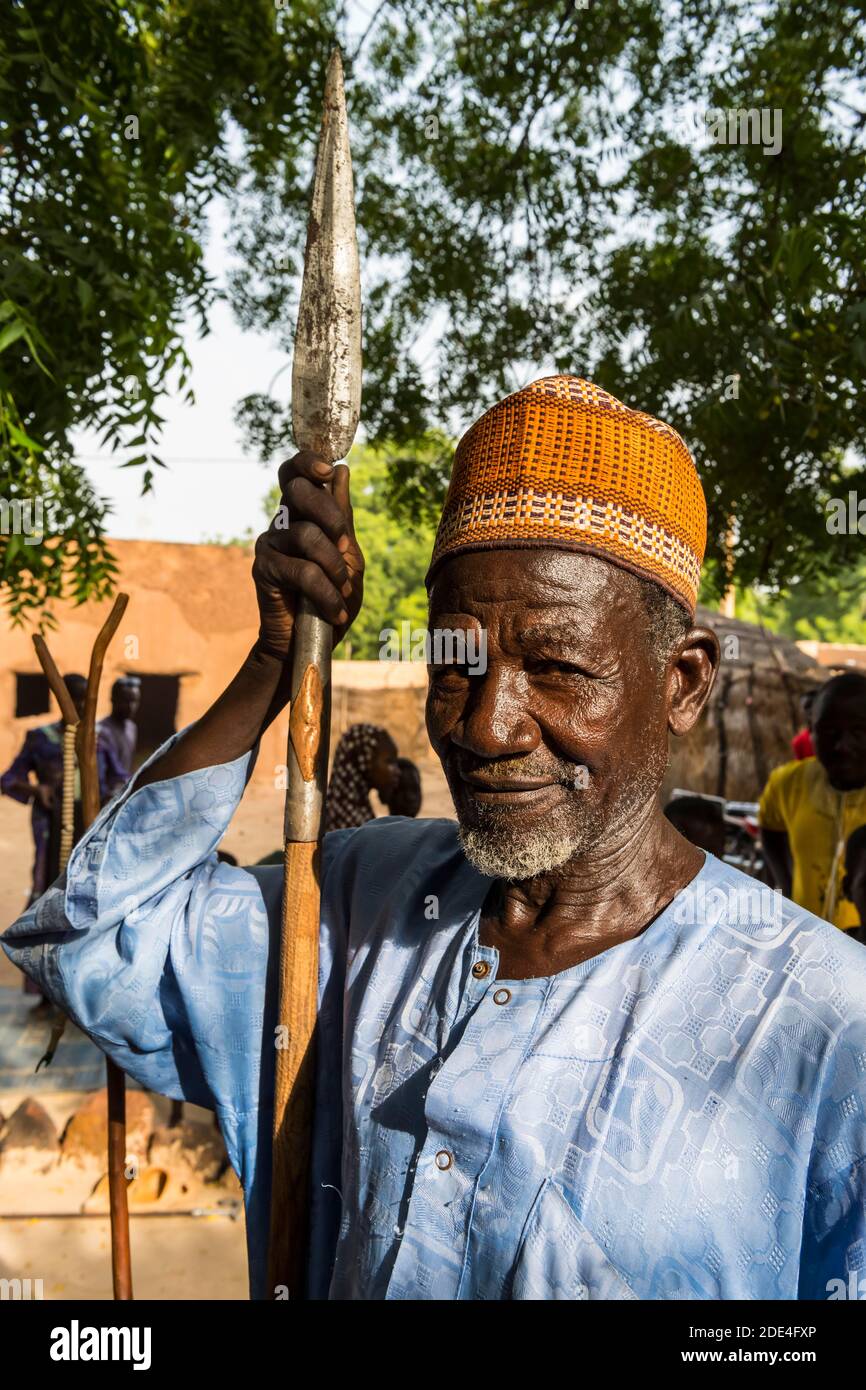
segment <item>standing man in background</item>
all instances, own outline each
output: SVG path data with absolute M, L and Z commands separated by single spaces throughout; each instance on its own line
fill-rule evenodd
M 777 887 L 802 907 L 847 931 L 860 926 L 856 907 L 842 895 L 845 842 L 854 830 L 866 822 L 866 672 L 850 671 L 833 677 L 819 690 L 812 708 L 812 735 L 817 755 L 782 765 L 771 773 L 760 801 L 759 816 L 766 859 Z
M 0 793 L 22 803 L 32 805 L 31 822 L 35 850 L 31 890 L 28 903 L 36 900 L 59 875 L 60 818 L 62 803 L 63 764 L 63 725 L 61 719 L 28 731 L 21 749 L 7 770 L 0 777 Z M 83 713 L 87 679 L 80 674 L 69 674 L 63 678 L 80 718 Z M 80 814 L 80 792 L 76 786 L 76 815 Z
M 138 677 L 124 676 L 114 681 L 111 692 L 111 714 L 97 723 L 97 755 L 102 800 L 109 800 L 125 787 L 132 775 L 134 756 L 137 744 L 138 730 L 135 721 L 140 706 L 141 684 Z
M 28 731 L 21 749 L 7 770 L 0 777 L 0 793 L 31 807 L 31 826 L 34 845 L 34 857 L 28 905 L 36 901 L 59 874 L 59 865 L 63 784 L 63 722 L 58 720 Z M 84 676 L 70 673 L 63 678 L 80 718 L 83 713 L 87 682 Z M 75 811 L 75 838 L 82 833 L 80 791 L 78 775 L 76 770 Z M 23 992 L 40 997 L 36 1008 L 42 1009 L 48 1006 L 39 988 L 26 977 Z

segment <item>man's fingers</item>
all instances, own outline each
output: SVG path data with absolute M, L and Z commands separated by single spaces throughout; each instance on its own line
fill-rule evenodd
M 310 522 L 300 522 L 291 526 L 285 534 L 286 544 L 279 547 L 284 554 L 312 561 L 321 567 L 337 589 L 343 591 L 345 597 L 351 596 L 351 585 L 348 571 L 342 554 L 318 526 Z
M 278 472 L 278 480 L 281 492 L 285 494 L 288 484 L 293 478 L 300 477 L 305 478 L 314 483 L 320 484 L 328 482 L 332 479 L 334 472 L 333 466 L 320 456 L 309 450 L 303 450 L 280 465 Z
M 342 624 L 349 620 L 344 599 L 319 565 L 313 561 L 282 554 L 269 544 L 267 537 L 261 537 L 256 547 L 256 561 L 255 570 L 257 582 L 280 590 L 304 594 L 314 605 L 321 616 L 331 624 Z
M 350 470 L 347 464 L 341 463 L 334 466 L 333 498 L 346 519 L 348 536 L 355 541 L 355 534 L 353 512 L 350 493 Z
M 282 496 L 289 509 L 289 527 L 300 521 L 309 521 L 315 523 L 335 545 L 342 549 L 347 548 L 338 544 L 344 538 L 348 539 L 348 521 L 333 495 L 302 477 L 294 477 L 289 482 Z

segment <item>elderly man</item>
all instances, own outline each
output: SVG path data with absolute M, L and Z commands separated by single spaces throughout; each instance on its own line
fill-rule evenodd
M 446 665 L 431 669 L 427 727 L 451 786 L 459 823 L 385 818 L 327 836 L 322 855 L 320 990 L 308 1294 L 337 1299 L 639 1299 L 822 1298 L 862 1262 L 866 1163 L 866 953 L 835 931 L 684 841 L 658 803 L 670 734 L 684 736 L 701 716 L 720 654 L 714 633 L 692 624 L 705 532 L 704 498 L 689 454 L 676 432 L 575 377 L 549 377 L 510 397 L 485 414 L 461 440 L 429 574 L 431 628 L 486 633 L 486 670 Z M 220 866 L 213 852 L 242 794 L 260 732 L 284 705 L 296 592 L 308 594 L 342 637 L 360 607 L 363 562 L 352 528 L 347 471 L 302 453 L 280 471 L 292 525 L 260 537 L 254 571 L 261 617 L 259 638 L 231 685 L 202 719 L 159 751 L 77 849 L 67 876 L 8 933 L 5 946 L 129 1072 L 153 1089 L 214 1107 L 245 1190 L 253 1293 L 268 1296 L 265 1277 L 280 869 Z

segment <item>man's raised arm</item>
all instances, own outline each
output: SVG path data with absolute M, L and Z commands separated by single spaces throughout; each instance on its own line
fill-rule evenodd
M 234 679 L 209 710 L 137 778 L 137 787 L 234 760 L 250 751 L 289 699 L 290 658 L 296 593 L 304 593 L 335 628 L 335 641 L 341 640 L 362 606 L 364 560 L 354 534 L 347 467 L 332 464 L 305 450 L 280 467 L 281 505 L 267 532 L 258 538 L 253 571 L 259 609 L 260 626 L 257 640 Z

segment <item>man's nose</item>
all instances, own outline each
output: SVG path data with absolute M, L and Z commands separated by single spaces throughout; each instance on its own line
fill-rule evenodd
M 533 751 L 540 743 L 540 731 L 529 709 L 529 682 L 523 671 L 495 662 L 490 664 L 485 674 L 469 677 L 470 689 L 464 716 L 452 733 L 454 743 L 481 758 L 496 758 L 512 754 L 523 754 Z

